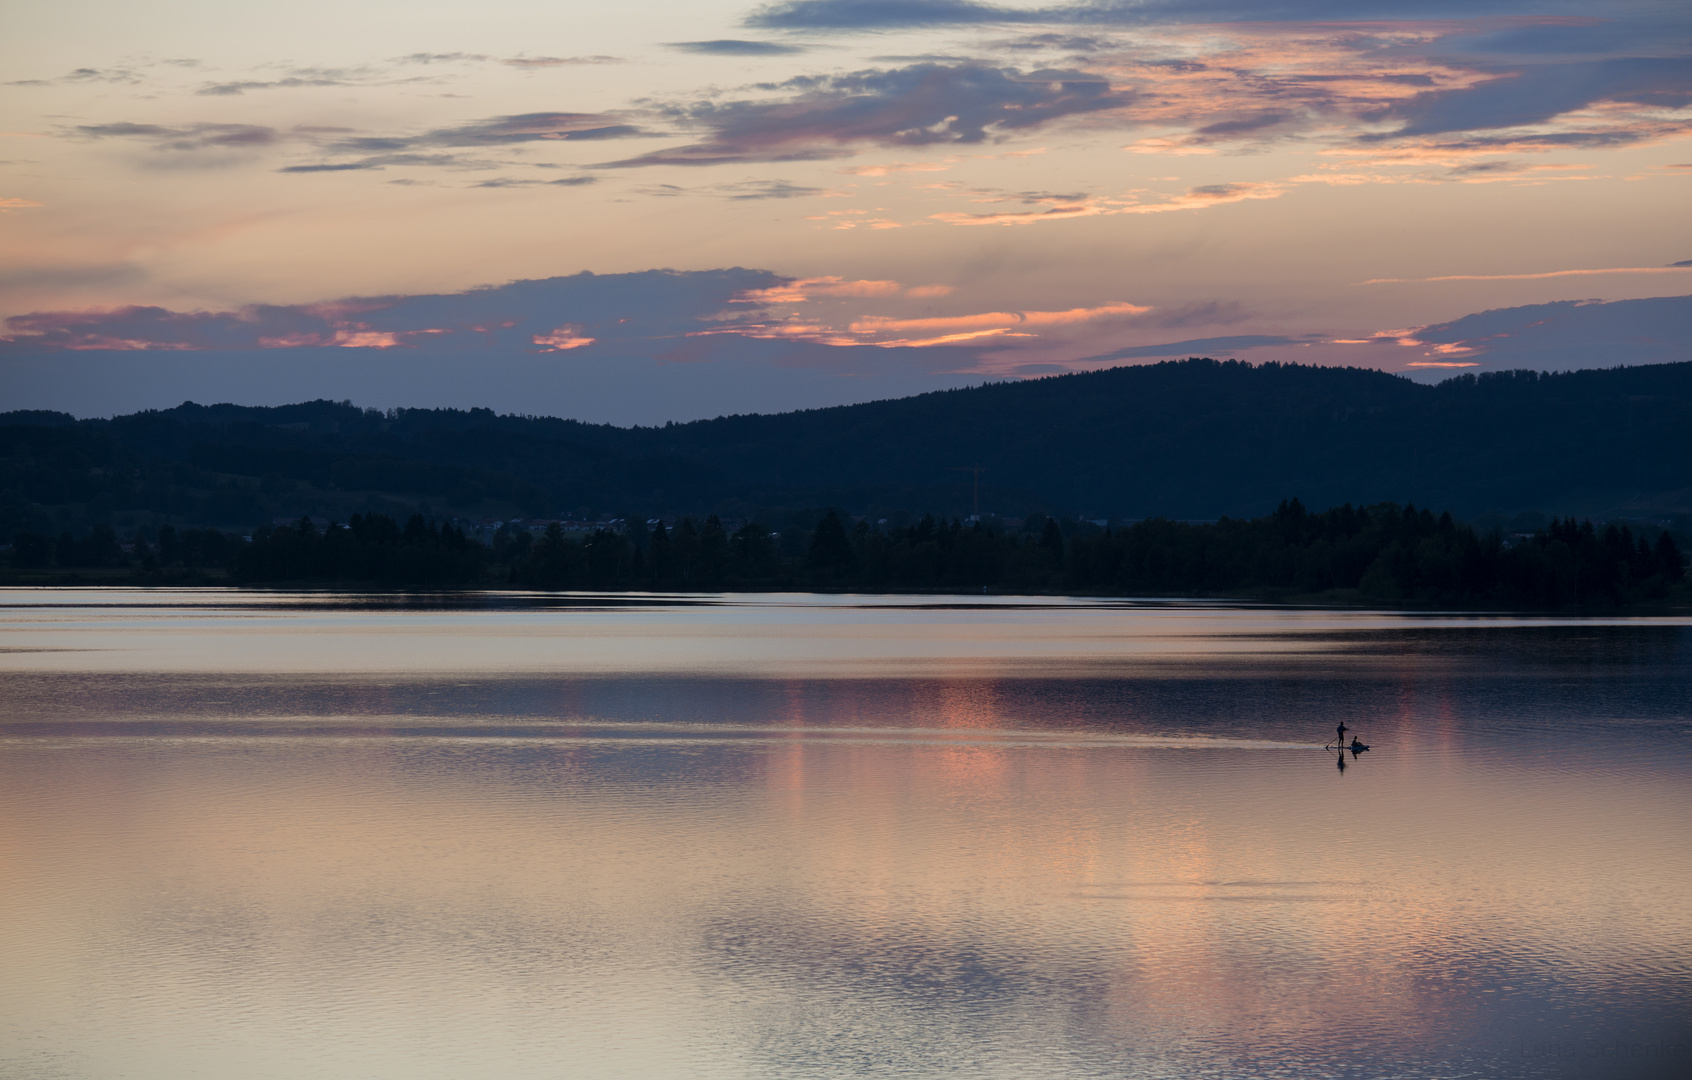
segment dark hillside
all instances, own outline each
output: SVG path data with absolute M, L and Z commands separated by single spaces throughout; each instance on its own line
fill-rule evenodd
M 246 526 L 306 513 L 345 521 L 353 512 L 511 517 L 705 514 L 744 518 L 766 509 L 838 506 L 856 513 L 970 513 L 972 476 L 964 467 L 981 465 L 981 511 L 1006 515 L 1048 512 L 1104 518 L 1256 516 L 1293 494 L 1317 506 L 1395 501 L 1447 507 L 1460 516 L 1534 509 L 1553 514 L 1670 518 L 1692 503 L 1692 363 L 1543 375 L 1527 372 L 1464 376 L 1431 387 L 1373 370 L 1190 360 L 943 392 L 847 407 L 630 429 L 471 410 L 364 410 L 323 400 L 276 408 L 188 405 L 101 421 L 33 411 L 0 415 L 0 531 L 86 529 L 94 523 Z

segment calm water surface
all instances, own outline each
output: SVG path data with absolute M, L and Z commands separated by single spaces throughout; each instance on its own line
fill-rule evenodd
M 0 1078 L 67 1080 L 733 1077 L 1478 1077 L 1684 1077 L 1692 1070 L 1692 622 L 1400 616 L 1191 605 L 874 597 L 533 597 L 413 599 L 287 594 L 0 590 Z M 1323 748 L 1341 719 L 1375 749 L 1343 761 Z

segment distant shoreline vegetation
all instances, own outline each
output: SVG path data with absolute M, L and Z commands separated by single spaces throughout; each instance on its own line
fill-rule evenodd
M 804 536 L 777 534 L 754 520 L 727 530 L 717 516 L 622 524 L 572 536 L 556 521 L 539 532 L 504 524 L 484 542 L 455 525 L 413 516 L 404 524 L 382 514 L 355 514 L 344 524 L 303 519 L 259 529 L 250 538 L 213 529 L 161 529 L 123 544 L 109 526 L 98 526 L 85 537 L 15 534 L 7 584 L 213 584 L 400 589 L 500 589 L 607 591 L 763 591 L 989 593 L 1230 597 L 1551 610 L 1681 605 L 1689 599 L 1684 555 L 1668 530 L 1651 538 L 1625 524 L 1557 519 L 1528 536 L 1487 532 L 1411 505 L 1343 506 L 1312 514 L 1295 498 L 1264 517 L 1192 522 L 1155 518 L 1115 527 L 1034 516 L 1008 528 L 999 522 L 924 517 L 913 525 L 892 526 L 827 511 Z

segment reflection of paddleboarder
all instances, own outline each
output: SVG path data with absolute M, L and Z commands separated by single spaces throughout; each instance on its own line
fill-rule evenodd
M 1346 731 L 1348 730 L 1342 721 L 1338 726 L 1337 731 L 1337 743 L 1342 746 L 1344 745 Z

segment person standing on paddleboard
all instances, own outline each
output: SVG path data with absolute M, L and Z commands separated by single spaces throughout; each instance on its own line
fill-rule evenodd
M 1339 745 L 1343 746 L 1345 733 L 1348 730 L 1342 721 L 1338 726 L 1337 731 L 1337 741 Z

